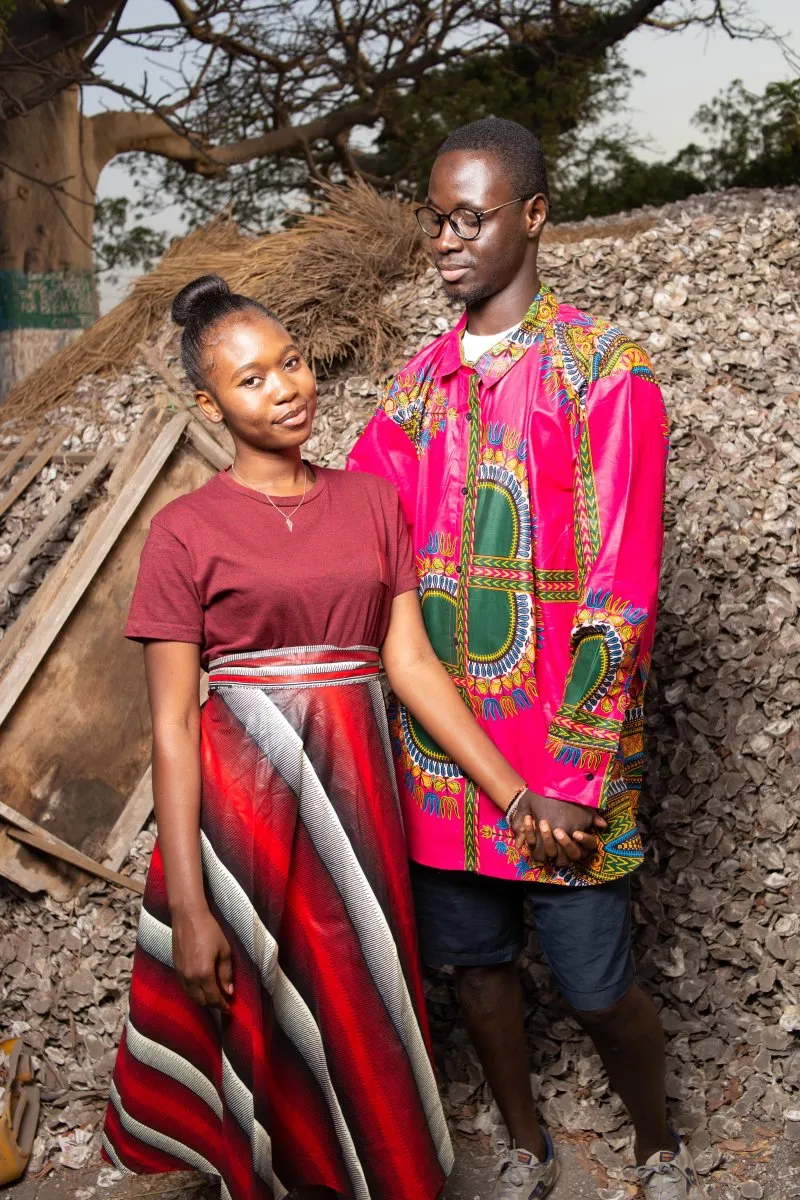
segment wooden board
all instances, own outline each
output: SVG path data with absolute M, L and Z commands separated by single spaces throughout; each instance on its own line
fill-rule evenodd
M 188 414 L 177 415 L 163 428 L 119 494 L 94 514 L 95 520 L 89 529 L 85 528 L 12 630 L 12 638 L 17 639 L 17 625 L 30 631 L 22 646 L 13 639 L 10 651 L 0 644 L 5 653 L 0 657 L 0 721 L 1 725 L 101 565 L 182 435 L 188 422 Z M 9 661 L 13 651 L 14 661 Z
M 77 451 L 60 451 L 52 455 L 50 461 L 57 464 L 66 465 L 84 466 L 94 461 L 98 452 L 97 450 Z M 22 455 L 20 462 L 23 464 L 30 462 L 36 457 L 35 453 L 29 451 Z
M 123 863 L 129 852 L 131 845 L 146 823 L 153 809 L 152 768 L 150 762 L 109 833 L 104 848 L 104 861 L 108 867 L 115 870 Z
M 5 458 L 0 461 L 0 485 L 14 467 L 19 462 L 24 460 L 38 439 L 39 431 L 34 429 L 23 439 L 17 445 Z M 35 457 L 38 452 L 34 451 L 30 458 Z
M 83 553 L 105 521 L 110 506 L 150 449 L 159 432 L 169 419 L 168 413 L 153 406 L 144 413 L 133 435 L 123 450 L 105 487 L 106 497 L 87 517 L 71 546 L 47 577 L 0 642 L 0 679 L 6 679 L 13 664 L 26 645 L 31 641 L 51 610 L 65 583 L 80 561 Z
M 89 874 L 139 895 L 144 895 L 145 885 L 137 880 L 127 877 L 107 868 L 82 854 L 40 833 L 31 833 L 12 827 L 6 831 L 6 836 L 16 843 L 21 843 L 32 848 L 41 854 L 76 867 Z
M 230 466 L 234 457 L 209 433 L 207 428 L 192 419 L 187 426 L 186 436 L 208 461 L 220 471 Z
M 150 724 L 140 646 L 124 641 L 123 628 L 138 568 L 139 556 L 152 516 L 170 500 L 203 484 L 216 472 L 206 458 L 182 439 L 131 511 L 58 632 L 45 649 L 0 728 L 0 759 L 3 763 L 0 799 L 42 829 L 98 862 L 107 858 L 106 846 L 115 828 L 117 834 L 130 799 L 145 775 L 150 753 Z M 31 889 L 31 851 L 6 839 L 0 839 L 0 873 Z M 36 855 L 38 886 L 65 900 L 74 890 L 74 879 Z M 19 646 L 8 669 L 11 676 L 31 649 L 50 616 L 46 609 Z M 147 454 L 125 484 L 121 481 L 111 509 L 130 508 L 131 484 L 140 473 Z M 91 563 L 108 520 L 99 523 L 81 558 Z M 57 589 L 51 609 L 60 603 Z M 0 680 L 0 700 L 6 684 Z
M 12 485 L 9 490 L 0 496 L 0 517 L 4 514 L 22 494 L 28 486 L 48 463 L 54 454 L 62 444 L 68 432 L 66 429 L 59 429 L 46 443 L 23 473 Z
M 46 516 L 39 522 L 31 536 L 20 546 L 16 549 L 11 559 L 0 572 L 0 595 L 24 568 L 40 551 L 50 538 L 54 530 L 71 512 L 73 506 L 84 494 L 106 468 L 114 452 L 113 448 L 109 446 L 98 452 Z

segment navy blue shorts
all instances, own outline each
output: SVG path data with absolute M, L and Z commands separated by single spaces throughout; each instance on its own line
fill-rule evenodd
M 630 877 L 597 886 L 575 887 L 547 884 L 526 884 L 463 872 L 428 867 L 411 862 L 411 878 L 422 957 L 426 966 L 487 966 L 511 962 L 521 954 L 525 939 L 524 901 L 529 901 L 542 950 L 563 997 L 578 1011 L 592 1011 L 608 1007 L 621 999 L 635 980 L 631 948 Z

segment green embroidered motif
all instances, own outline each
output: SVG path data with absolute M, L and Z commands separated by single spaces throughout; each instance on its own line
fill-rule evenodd
M 551 570 L 537 569 L 535 573 L 537 598 L 541 603 L 550 602 L 562 602 L 577 603 L 581 597 L 581 590 L 578 585 L 576 574 L 571 570 Z
M 593 468 L 588 424 L 582 409 L 579 440 L 578 469 L 574 494 L 575 500 L 575 521 L 574 525 L 576 560 L 578 565 L 580 584 L 583 585 L 599 553 L 601 544 L 601 533 L 594 472 Z
M 600 632 L 593 632 L 582 638 L 576 649 L 565 691 L 564 700 L 565 705 L 574 708 L 582 707 L 594 693 L 609 671 L 610 663 L 610 654 L 608 645 Z
M 477 790 L 472 780 L 467 780 L 465 787 L 464 842 L 464 871 L 477 873 L 479 869 L 479 846 L 477 817 L 478 813 Z
M 461 677 L 465 679 L 468 673 L 467 652 L 468 587 L 470 562 L 473 551 L 473 539 L 475 535 L 475 511 L 477 502 L 476 481 L 480 443 L 480 409 L 478 393 L 478 375 L 472 374 L 469 383 L 469 411 L 470 417 L 468 441 L 467 472 L 465 483 L 465 500 L 462 517 L 459 582 L 456 603 L 456 635 L 459 670 Z
M 640 629 L 647 619 L 647 612 L 600 589 L 587 593 L 585 606 L 577 610 L 573 632 L 573 659 L 562 704 L 551 723 L 547 746 L 558 760 L 569 763 L 579 769 L 597 769 L 603 754 L 616 752 L 624 717 L 619 715 L 640 706 L 647 674 L 647 663 L 642 663 L 639 675 L 632 675 L 632 664 L 636 654 Z

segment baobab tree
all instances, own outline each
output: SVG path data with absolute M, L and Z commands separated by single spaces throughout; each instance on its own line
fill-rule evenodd
M 537 113 L 536 96 L 557 93 L 565 127 L 585 119 L 600 85 L 614 78 L 615 50 L 642 25 L 674 33 L 695 24 L 724 26 L 733 36 L 761 36 L 766 32 L 749 20 L 745 0 L 198 0 L 193 8 L 184 0 L 0 0 L 0 391 L 57 347 L 66 330 L 84 327 L 95 315 L 92 231 L 98 181 L 103 168 L 118 156 L 132 151 L 159 158 L 192 176 L 216 182 L 252 162 L 289 165 L 293 183 L 358 172 L 379 186 L 402 184 L 417 172 L 442 114 L 453 112 L 452 91 L 469 83 L 470 116 L 501 106 L 491 82 L 500 72 L 515 82 L 507 104 Z M 133 47 L 172 74 L 169 85 L 151 83 L 147 69 L 135 87 L 114 77 L 105 65 L 113 45 Z M 88 88 L 101 89 L 113 106 L 89 116 L 83 110 Z M 145 8 L 160 18 L 136 24 Z

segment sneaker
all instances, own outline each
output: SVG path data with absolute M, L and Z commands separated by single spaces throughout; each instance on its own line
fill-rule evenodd
M 644 1165 L 636 1168 L 636 1172 L 642 1191 L 647 1200 L 707 1200 L 706 1194 L 700 1184 L 698 1175 L 686 1145 L 676 1134 L 677 1149 L 673 1151 L 662 1151 L 651 1156 Z
M 550 1194 L 558 1179 L 559 1169 L 552 1141 L 547 1131 L 542 1129 L 548 1156 L 541 1162 L 529 1151 L 514 1147 L 505 1150 L 502 1157 L 499 1176 L 493 1192 L 492 1200 L 542 1200 Z

